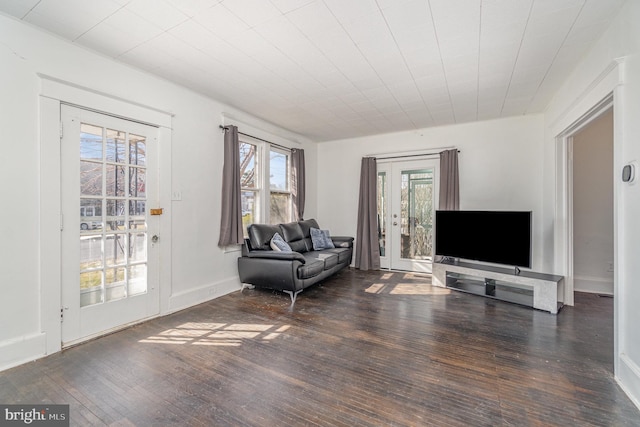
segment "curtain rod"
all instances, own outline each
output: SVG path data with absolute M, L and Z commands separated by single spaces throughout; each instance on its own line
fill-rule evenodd
M 407 155 L 387 156 L 383 157 L 374 155 L 366 156 L 364 157 L 373 157 L 380 160 L 393 159 L 409 158 L 416 157 L 435 156 L 438 156 L 442 153 L 440 152 L 436 152 L 432 153 L 427 153 L 417 154 Z M 457 150 L 458 153 L 460 153 L 460 150 Z
M 261 141 L 288 151 L 292 151 L 294 149 L 287 147 L 283 146 L 279 144 L 260 138 L 251 135 L 238 131 L 238 134 L 242 135 Z M 219 125 L 219 128 L 225 131 L 228 130 L 228 126 Z

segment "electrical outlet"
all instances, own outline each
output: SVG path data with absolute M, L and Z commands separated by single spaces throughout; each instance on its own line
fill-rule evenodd
M 182 195 L 181 191 L 173 191 L 172 194 L 172 201 L 181 201 L 182 199 Z
M 614 266 L 613 262 L 612 262 L 608 263 L 607 273 L 608 272 L 614 272 Z

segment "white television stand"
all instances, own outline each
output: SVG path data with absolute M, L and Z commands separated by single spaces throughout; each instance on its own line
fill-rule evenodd
M 512 269 L 458 261 L 434 262 L 432 271 L 433 285 L 474 294 L 527 306 L 557 314 L 559 309 L 563 306 L 564 284 L 563 276 L 527 271 L 517 271 Z

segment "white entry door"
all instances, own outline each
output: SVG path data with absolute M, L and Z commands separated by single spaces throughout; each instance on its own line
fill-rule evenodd
M 380 222 L 381 267 L 390 269 L 430 273 L 432 268 L 434 243 L 433 235 L 434 215 L 438 200 L 439 161 L 432 159 L 378 163 L 378 210 Z
M 150 208 L 158 205 L 157 128 L 73 107 L 62 105 L 61 174 L 62 208 L 62 342 L 64 346 L 94 337 L 159 313 L 158 260 L 157 236 L 159 232 L 159 216 L 149 216 Z

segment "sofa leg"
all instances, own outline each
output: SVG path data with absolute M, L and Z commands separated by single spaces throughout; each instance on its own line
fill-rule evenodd
M 303 291 L 301 290 L 295 292 L 286 290 L 284 290 L 282 291 L 290 295 L 292 305 L 294 304 L 298 294 Z
M 254 289 L 255 287 L 254 285 L 246 283 L 241 283 L 242 287 L 241 285 L 241 292 L 243 291 L 245 287 L 249 289 Z

